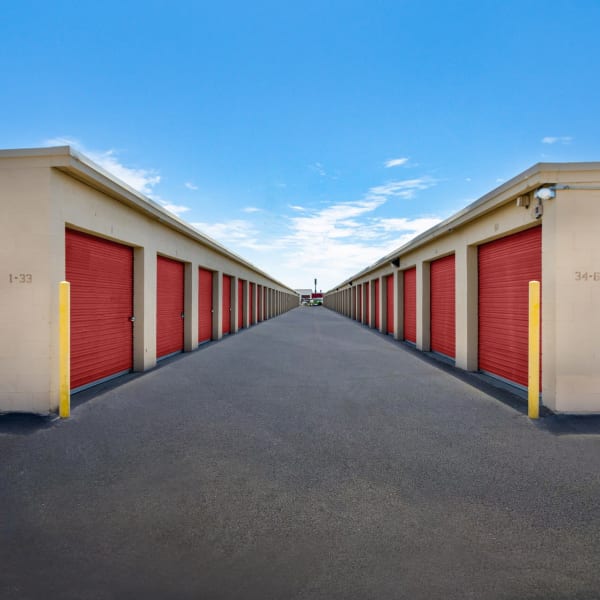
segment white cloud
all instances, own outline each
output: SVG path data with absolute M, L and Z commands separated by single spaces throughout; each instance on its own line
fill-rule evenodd
M 188 189 L 194 191 L 198 190 L 199 189 L 198 186 L 197 186 L 190 182 L 185 182 L 184 186 Z
M 320 162 L 316 162 L 308 166 L 310 169 L 318 173 L 320 176 L 325 177 L 327 173 L 326 172 L 323 166 Z
M 392 198 L 411 198 L 419 191 L 435 185 L 434 179 L 424 178 L 393 182 L 371 188 L 362 200 L 336 203 L 316 210 L 305 208 L 302 215 L 289 218 L 289 232 L 281 241 L 282 247 L 278 255 L 284 260 L 277 266 L 282 274 L 287 271 L 294 272 L 298 279 L 294 286 L 318 276 L 324 290 L 358 271 L 440 222 L 440 218 L 433 216 L 413 218 L 381 218 L 375 212 Z
M 573 136 L 547 136 L 542 138 L 541 142 L 545 144 L 556 144 L 554 143 L 570 144 L 573 140 Z
M 81 152 L 87 156 L 102 168 L 128 185 L 143 194 L 150 195 L 154 186 L 160 182 L 160 177 L 154 169 L 144 169 L 127 167 L 118 160 L 116 151 L 111 149 L 104 151 L 98 151 L 86 149 L 80 141 L 74 138 L 61 137 L 45 140 L 44 145 L 47 146 L 68 145 Z
M 414 218 L 381 216 L 377 213 L 384 205 L 414 196 L 436 184 L 432 178 L 423 177 L 408 180 L 394 181 L 369 189 L 361 199 L 342 202 L 327 203 L 314 207 L 294 204 L 288 206 L 290 213 L 286 216 L 272 215 L 268 222 L 259 226 L 246 219 L 233 219 L 214 222 L 192 222 L 197 229 L 243 256 L 278 279 L 294 287 L 305 287 L 317 276 L 321 289 L 326 289 L 357 272 L 442 220 L 434 215 L 419 216 Z
M 276 240 L 270 241 L 265 239 L 265 234 L 257 229 L 251 222 L 240 219 L 232 219 L 232 220 L 214 223 L 200 222 L 191 223 L 192 226 L 220 243 L 229 247 L 235 251 L 239 249 L 244 251 L 249 249 L 258 251 L 271 250 L 278 244 Z
M 368 197 L 386 197 L 390 196 L 408 199 L 414 197 L 416 191 L 428 189 L 436 184 L 436 181 L 429 177 L 423 177 L 415 179 L 389 182 L 383 185 L 372 187 L 368 193 Z
M 422 217 L 413 219 L 403 218 L 385 218 L 379 219 L 377 225 L 385 231 L 394 232 L 410 232 L 421 233 L 429 229 L 439 223 L 440 219 L 436 217 Z
M 390 159 L 385 162 L 385 167 L 388 168 L 399 166 L 401 166 L 407 163 L 409 159 L 410 158 L 404 157 L 400 158 Z
M 173 204 L 165 201 L 159 200 L 160 204 L 168 211 L 178 216 L 190 210 L 190 208 L 186 206 Z
M 248 213 L 253 213 L 262 212 L 262 209 L 255 207 L 250 206 L 242 209 L 243 212 Z

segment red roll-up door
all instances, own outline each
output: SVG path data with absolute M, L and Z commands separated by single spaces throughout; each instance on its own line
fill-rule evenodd
M 362 321 L 362 285 L 358 284 L 357 295 L 357 313 L 356 320 L 358 321 Z
M 416 267 L 403 271 L 403 278 L 404 282 L 403 287 L 403 317 L 404 339 L 413 343 L 416 343 L 416 282 Z
M 393 274 L 386 277 L 386 299 L 387 297 L 386 307 L 387 333 L 394 333 L 394 291 L 393 284 L 394 278 Z
M 238 329 L 242 329 L 243 327 L 243 280 L 238 279 L 237 289 L 238 293 Z
M 539 226 L 480 246 L 478 250 L 479 284 L 479 369 L 493 374 L 527 387 L 528 379 L 528 282 L 534 280 L 541 281 L 542 270 L 541 261 L 541 227 Z
M 259 285 L 257 286 L 258 302 L 257 301 L 258 309 L 258 317 L 257 319 L 259 322 L 263 320 L 263 290 L 263 286 Z
M 369 282 L 364 283 L 365 293 L 365 305 L 366 313 L 365 324 L 369 325 L 370 326 L 370 286 Z
M 222 331 L 223 335 L 230 333 L 231 325 L 231 277 L 227 275 L 223 275 L 222 282 Z
M 183 350 L 184 342 L 184 264 L 165 257 L 157 256 L 157 307 L 156 311 L 157 321 L 156 354 L 158 358 Z
M 65 235 L 66 265 L 65 263 L 66 279 L 71 285 L 71 372 L 70 386 L 72 390 L 123 372 L 133 369 L 133 325 L 131 319 L 133 315 L 133 253 L 132 248 L 79 232 L 66 229 Z
M 375 313 L 375 323 L 374 325 L 376 329 L 380 330 L 380 282 L 377 278 L 374 282 L 374 291 Z
M 431 326 L 431 350 L 450 357 L 455 358 L 455 256 L 451 255 L 432 262 L 430 266 L 430 280 L 431 302 L 430 306 Z
M 270 289 L 268 288 L 264 288 L 264 292 L 265 312 L 264 319 L 266 320 L 270 318 L 271 302 L 270 293 Z
M 249 297 L 250 319 L 250 324 L 252 325 L 256 323 L 256 321 L 254 311 L 255 302 L 254 297 L 255 284 L 250 282 L 249 287 Z
M 213 298 L 213 272 L 199 267 L 198 310 L 198 342 L 203 343 L 212 340 Z

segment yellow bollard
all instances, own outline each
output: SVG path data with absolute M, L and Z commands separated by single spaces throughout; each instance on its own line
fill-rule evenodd
M 536 281 L 529 281 L 529 335 L 528 368 L 528 418 L 535 419 L 539 418 L 539 387 L 540 341 L 540 282 Z
M 67 419 L 70 415 L 70 283 L 66 281 L 62 281 L 59 285 L 59 416 Z

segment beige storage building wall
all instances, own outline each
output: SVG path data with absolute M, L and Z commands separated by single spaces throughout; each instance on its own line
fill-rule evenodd
M 0 412 L 19 411 L 45 414 L 56 410 L 58 401 L 58 283 L 65 278 L 65 228 L 71 228 L 134 247 L 134 371 L 144 371 L 156 365 L 156 288 L 157 254 L 172 258 L 185 263 L 185 351 L 194 350 L 198 344 L 198 268 L 203 267 L 214 272 L 214 298 L 213 337 L 218 340 L 222 336 L 221 301 L 221 274 L 232 275 L 232 333 L 238 330 L 237 280 L 243 279 L 244 309 L 249 310 L 249 282 L 265 287 L 265 300 L 262 305 L 265 319 L 298 306 L 299 300 L 295 292 L 170 214 L 67 147 L 56 148 L 10 151 L 0 151 L 0 201 L 2 206 L 0 266 L 3 274 L 0 285 Z M 244 327 L 250 323 L 249 315 L 243 317 Z
M 417 267 L 417 349 L 430 351 L 430 306 L 429 271 L 432 260 L 454 253 L 456 263 L 455 280 L 456 366 L 471 371 L 478 370 L 478 246 L 537 225 L 542 225 L 542 402 L 552 411 L 567 413 L 600 413 L 600 265 L 600 163 L 545 164 L 541 162 L 499 187 L 465 209 L 374 264 L 341 283 L 326 294 L 325 305 L 350 317 L 356 309 L 356 296 L 348 292 L 359 284 L 364 295 L 365 283 L 380 279 L 380 331 L 386 331 L 386 308 L 385 275 L 394 274 L 394 337 L 402 340 L 403 290 L 401 272 L 412 267 Z M 549 186 L 555 189 L 555 198 L 540 202 L 542 214 L 536 213 L 535 190 Z M 374 326 L 373 285 L 370 285 L 370 312 L 363 315 L 362 322 Z M 367 298 L 363 295 L 362 308 L 364 313 Z M 399 266 L 392 265 L 392 260 L 399 260 Z

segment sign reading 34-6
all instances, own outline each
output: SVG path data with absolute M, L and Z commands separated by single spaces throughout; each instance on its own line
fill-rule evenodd
M 575 271 L 575 281 L 593 281 L 600 282 L 600 272 L 589 272 Z

